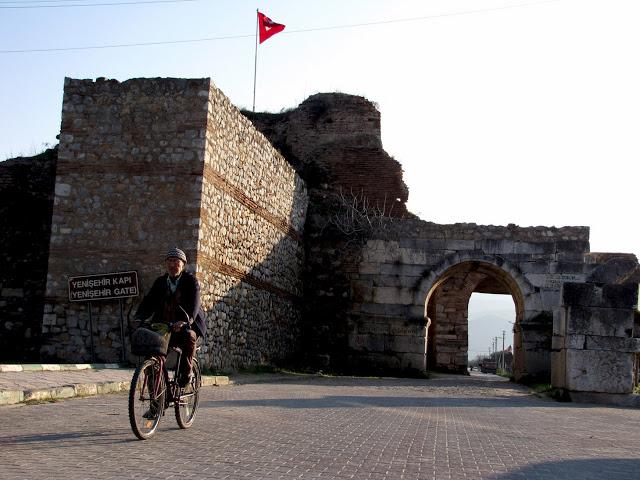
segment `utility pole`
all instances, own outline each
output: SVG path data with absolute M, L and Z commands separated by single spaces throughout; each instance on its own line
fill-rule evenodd
M 502 351 L 501 356 L 502 370 L 505 371 L 505 330 L 503 330 L 502 333 Z

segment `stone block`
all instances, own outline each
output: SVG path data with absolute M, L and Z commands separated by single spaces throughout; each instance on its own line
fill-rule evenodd
M 450 364 L 453 364 L 454 358 L 455 360 L 455 355 L 451 353 L 439 352 L 437 352 L 436 357 L 436 362 L 437 366 L 446 366 Z M 436 365 L 432 365 L 433 368 Z
M 391 276 L 421 277 L 426 269 L 424 265 L 409 265 L 401 263 L 396 263 L 392 264 L 380 264 L 378 267 L 380 275 Z
M 550 263 L 542 260 L 537 260 L 535 261 L 528 261 L 519 263 L 520 270 L 526 274 L 530 273 L 537 274 L 550 274 Z
M 634 323 L 634 311 L 629 309 L 617 309 L 590 307 L 571 306 L 566 309 L 566 333 L 577 333 L 607 337 L 631 337 Z
M 360 307 L 360 312 L 366 316 L 368 313 L 369 315 L 384 316 L 405 317 L 407 308 L 405 305 L 395 304 L 362 303 Z
M 415 248 L 424 250 L 429 251 L 446 250 L 445 246 L 447 241 L 443 239 L 416 239 L 414 242 Z
M 525 345 L 523 349 L 525 358 L 524 363 L 527 369 L 526 374 L 536 376 L 549 376 L 551 369 L 551 354 L 550 350 L 539 350 L 527 349 Z
M 482 251 L 486 254 L 511 254 L 515 253 L 515 245 L 512 240 L 498 239 L 483 239 L 475 242 L 475 248 Z
M 357 334 L 366 334 L 385 335 L 389 335 L 391 332 L 391 325 L 387 322 L 381 322 L 363 321 L 357 323 L 356 330 Z
M 541 301 L 542 305 L 542 309 L 548 311 L 552 311 L 557 308 L 561 306 L 561 299 L 560 292 L 556 290 L 542 290 L 540 293 Z
M 585 253 L 589 252 L 590 246 L 588 241 L 580 240 L 559 240 L 555 242 L 556 250 L 559 253 L 576 253 L 581 255 Z
M 564 338 L 564 348 L 570 349 L 581 350 L 586 348 L 586 335 L 566 335 Z
M 63 183 L 56 183 L 55 188 L 55 192 L 56 196 L 64 197 L 68 197 L 70 195 L 71 191 L 71 185 Z
M 552 338 L 552 347 L 551 345 L 552 350 L 561 350 L 565 348 L 565 337 L 560 335 L 553 335 Z
M 601 286 L 597 284 L 585 283 L 564 283 L 562 289 L 562 300 L 564 305 L 590 306 L 608 308 L 636 308 L 638 299 L 638 284 L 617 285 L 607 284 Z
M 584 262 L 579 262 L 559 261 L 557 262 L 551 262 L 549 265 L 550 269 L 550 273 L 555 274 L 584 274 Z
M 77 396 L 89 396 L 98 394 L 98 389 L 97 384 L 75 384 L 75 392 Z
M 3 288 L 0 292 L 0 296 L 3 297 L 16 297 L 20 298 L 24 297 L 24 290 L 20 288 Z
M 424 265 L 428 263 L 427 260 L 428 255 L 425 251 L 421 250 L 410 249 L 404 248 L 399 248 L 399 256 L 398 260 L 404 264 L 415 265 Z
M 562 350 L 555 352 L 551 352 L 551 385 L 556 388 L 565 388 L 566 382 L 566 351 Z
M 424 337 L 393 335 L 388 337 L 387 338 L 385 344 L 385 350 L 395 352 L 424 354 L 426 349 L 426 338 Z
M 562 308 L 558 308 L 553 310 L 553 335 L 563 336 L 567 333 L 566 326 L 566 309 Z M 573 332 L 576 333 L 583 333 L 581 332 Z
M 473 250 L 476 248 L 474 240 L 461 240 L 453 239 L 451 240 L 446 240 L 444 245 L 444 249 L 447 250 L 457 251 L 464 250 Z
M 369 280 L 357 280 L 351 282 L 351 296 L 354 302 L 360 303 L 373 301 L 372 282 Z
M 640 352 L 640 338 L 602 337 L 604 336 L 586 336 L 586 341 L 585 348 L 589 350 L 608 350 L 612 351 L 633 353 Z
M 20 403 L 24 401 L 24 395 L 23 391 L 17 390 L 0 390 L 0 405 L 11 405 Z
M 398 355 L 400 362 L 401 368 L 406 369 L 413 369 L 422 371 L 426 370 L 426 355 L 422 354 L 417 354 L 403 353 Z
M 400 260 L 399 247 L 398 242 L 392 241 L 369 240 L 363 249 L 362 254 L 363 261 L 370 263 L 393 263 Z
M 537 243 L 521 242 L 514 242 L 514 248 L 513 253 L 520 254 L 534 254 L 538 255 L 545 254 L 550 254 L 555 253 L 555 244 L 552 242 Z
M 356 334 L 354 335 L 349 335 L 348 340 L 348 345 L 350 349 L 358 351 L 368 351 L 381 352 L 385 350 L 385 335 L 360 334 Z
M 566 388 L 573 391 L 612 393 L 630 393 L 633 389 L 633 354 L 620 352 L 585 350 L 566 350 Z
M 409 305 L 413 303 L 413 293 L 407 289 L 390 287 L 374 287 L 373 292 L 373 296 L 374 302 L 382 304 L 392 304 Z
M 358 273 L 365 275 L 379 275 L 381 272 L 381 264 L 377 263 L 369 262 L 361 262 L 358 267 Z
M 426 328 L 421 325 L 411 324 L 407 324 L 404 322 L 394 322 L 389 325 L 389 333 L 392 335 L 402 335 L 425 338 L 426 336 Z

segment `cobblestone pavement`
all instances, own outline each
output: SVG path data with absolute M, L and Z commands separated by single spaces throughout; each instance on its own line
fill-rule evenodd
M 295 479 L 626 479 L 640 479 L 640 410 L 556 402 L 531 396 L 525 388 L 497 380 L 495 376 L 443 377 L 426 380 L 329 378 L 309 377 L 237 379 L 235 386 L 203 388 L 200 409 L 193 429 L 179 430 L 172 415 L 165 416 L 155 437 L 146 441 L 135 440 L 128 423 L 126 393 L 71 399 L 54 403 L 0 407 L 0 477 L 4 479 L 189 479 Z

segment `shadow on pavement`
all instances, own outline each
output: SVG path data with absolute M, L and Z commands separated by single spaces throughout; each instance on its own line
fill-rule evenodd
M 101 444 L 111 445 L 121 443 L 137 442 L 133 437 L 130 439 L 122 439 L 122 431 L 116 431 L 110 430 L 101 432 L 93 430 L 87 430 L 85 431 L 76 431 L 61 433 L 38 433 L 0 437 L 0 446 L 4 448 L 10 446 L 30 445 L 30 449 L 36 444 L 41 443 L 46 444 L 50 442 L 67 442 L 71 441 L 73 444 L 67 444 L 62 446 L 74 446 L 74 444 L 83 444 L 89 442 L 94 445 Z M 62 444 L 57 443 L 55 448 L 60 448 Z
M 493 480 L 531 479 L 542 480 L 576 479 L 585 480 L 627 480 L 640 478 L 640 459 L 584 459 L 547 462 L 529 465 L 520 469 L 490 477 Z
M 377 396 L 326 396 L 317 398 L 281 398 L 246 400 L 235 400 L 201 401 L 200 408 L 256 407 L 265 407 L 299 409 L 319 409 L 342 408 L 373 407 L 393 408 L 398 407 L 428 407 L 505 408 L 540 407 L 551 407 L 560 408 L 564 405 L 579 406 L 575 404 L 565 404 L 546 401 L 535 398 L 518 398 L 497 396 L 492 398 L 480 397 L 468 397 L 464 398 L 450 397 L 433 397 L 425 396 L 417 397 Z

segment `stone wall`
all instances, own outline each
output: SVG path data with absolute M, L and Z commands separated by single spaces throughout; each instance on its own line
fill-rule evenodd
M 637 355 L 640 351 L 640 340 L 634 326 L 634 317 L 637 310 L 638 294 L 638 284 L 619 285 L 586 283 L 565 283 L 562 289 L 562 305 L 555 310 L 553 336 L 553 351 L 552 386 L 567 390 L 574 399 L 580 399 L 583 394 L 603 394 L 620 395 L 632 393 L 636 382 L 635 373 Z
M 468 329 L 467 306 L 472 292 L 512 295 L 515 303 L 521 366 L 520 376 L 548 373 L 550 368 L 551 321 L 553 309 L 560 304 L 560 285 L 566 281 L 583 281 L 587 275 L 581 258 L 588 249 L 588 227 L 553 228 L 549 227 L 524 228 L 513 225 L 502 227 L 467 224 L 440 225 L 414 220 L 389 220 L 389 225 L 375 233 L 364 244 L 357 270 L 349 276 L 356 296 L 351 307 L 352 330 L 368 359 L 375 351 L 379 362 L 400 366 L 410 363 L 415 367 L 419 364 L 420 336 L 425 343 L 427 337 L 420 330 L 430 318 L 428 368 L 464 372 L 467 365 Z M 388 349 L 389 333 L 370 333 L 371 326 L 382 322 L 416 329 L 411 341 L 417 346 L 403 350 Z M 387 342 L 384 348 L 378 347 L 385 338 Z
M 298 314 L 291 301 L 301 290 L 296 275 L 303 261 L 297 242 L 304 219 L 306 200 L 304 187 L 289 165 L 207 79 L 135 79 L 126 81 L 66 79 L 54 207 L 45 311 L 42 328 L 47 340 L 42 349 L 42 356 L 70 361 L 116 361 L 122 354 L 120 307 L 118 301 L 95 301 L 90 304 L 68 302 L 67 281 L 70 276 L 137 270 L 142 293 L 147 291 L 155 277 L 162 273 L 163 252 L 176 245 L 184 249 L 201 284 L 209 334 L 201 354 L 207 366 L 230 369 L 285 357 L 291 352 Z M 141 299 L 128 299 L 123 307 L 126 312 Z
M 203 293 L 203 302 L 211 313 L 208 319 L 212 339 L 207 361 L 216 368 L 225 370 L 259 364 L 276 364 L 292 355 L 299 341 L 300 303 L 302 295 L 302 271 L 304 260 L 302 236 L 307 206 L 306 188 L 298 175 L 246 118 L 240 116 L 220 90 L 212 89 L 209 97 L 204 166 L 200 237 L 198 244 L 198 272 L 207 288 Z
M 57 158 L 57 149 L 52 149 L 34 157 L 12 159 L 0 163 L 0 242 L 2 249 L 0 276 L 0 361 L 35 361 L 39 360 L 40 325 L 42 317 L 48 253 L 48 240 L 50 235 L 54 176 Z

